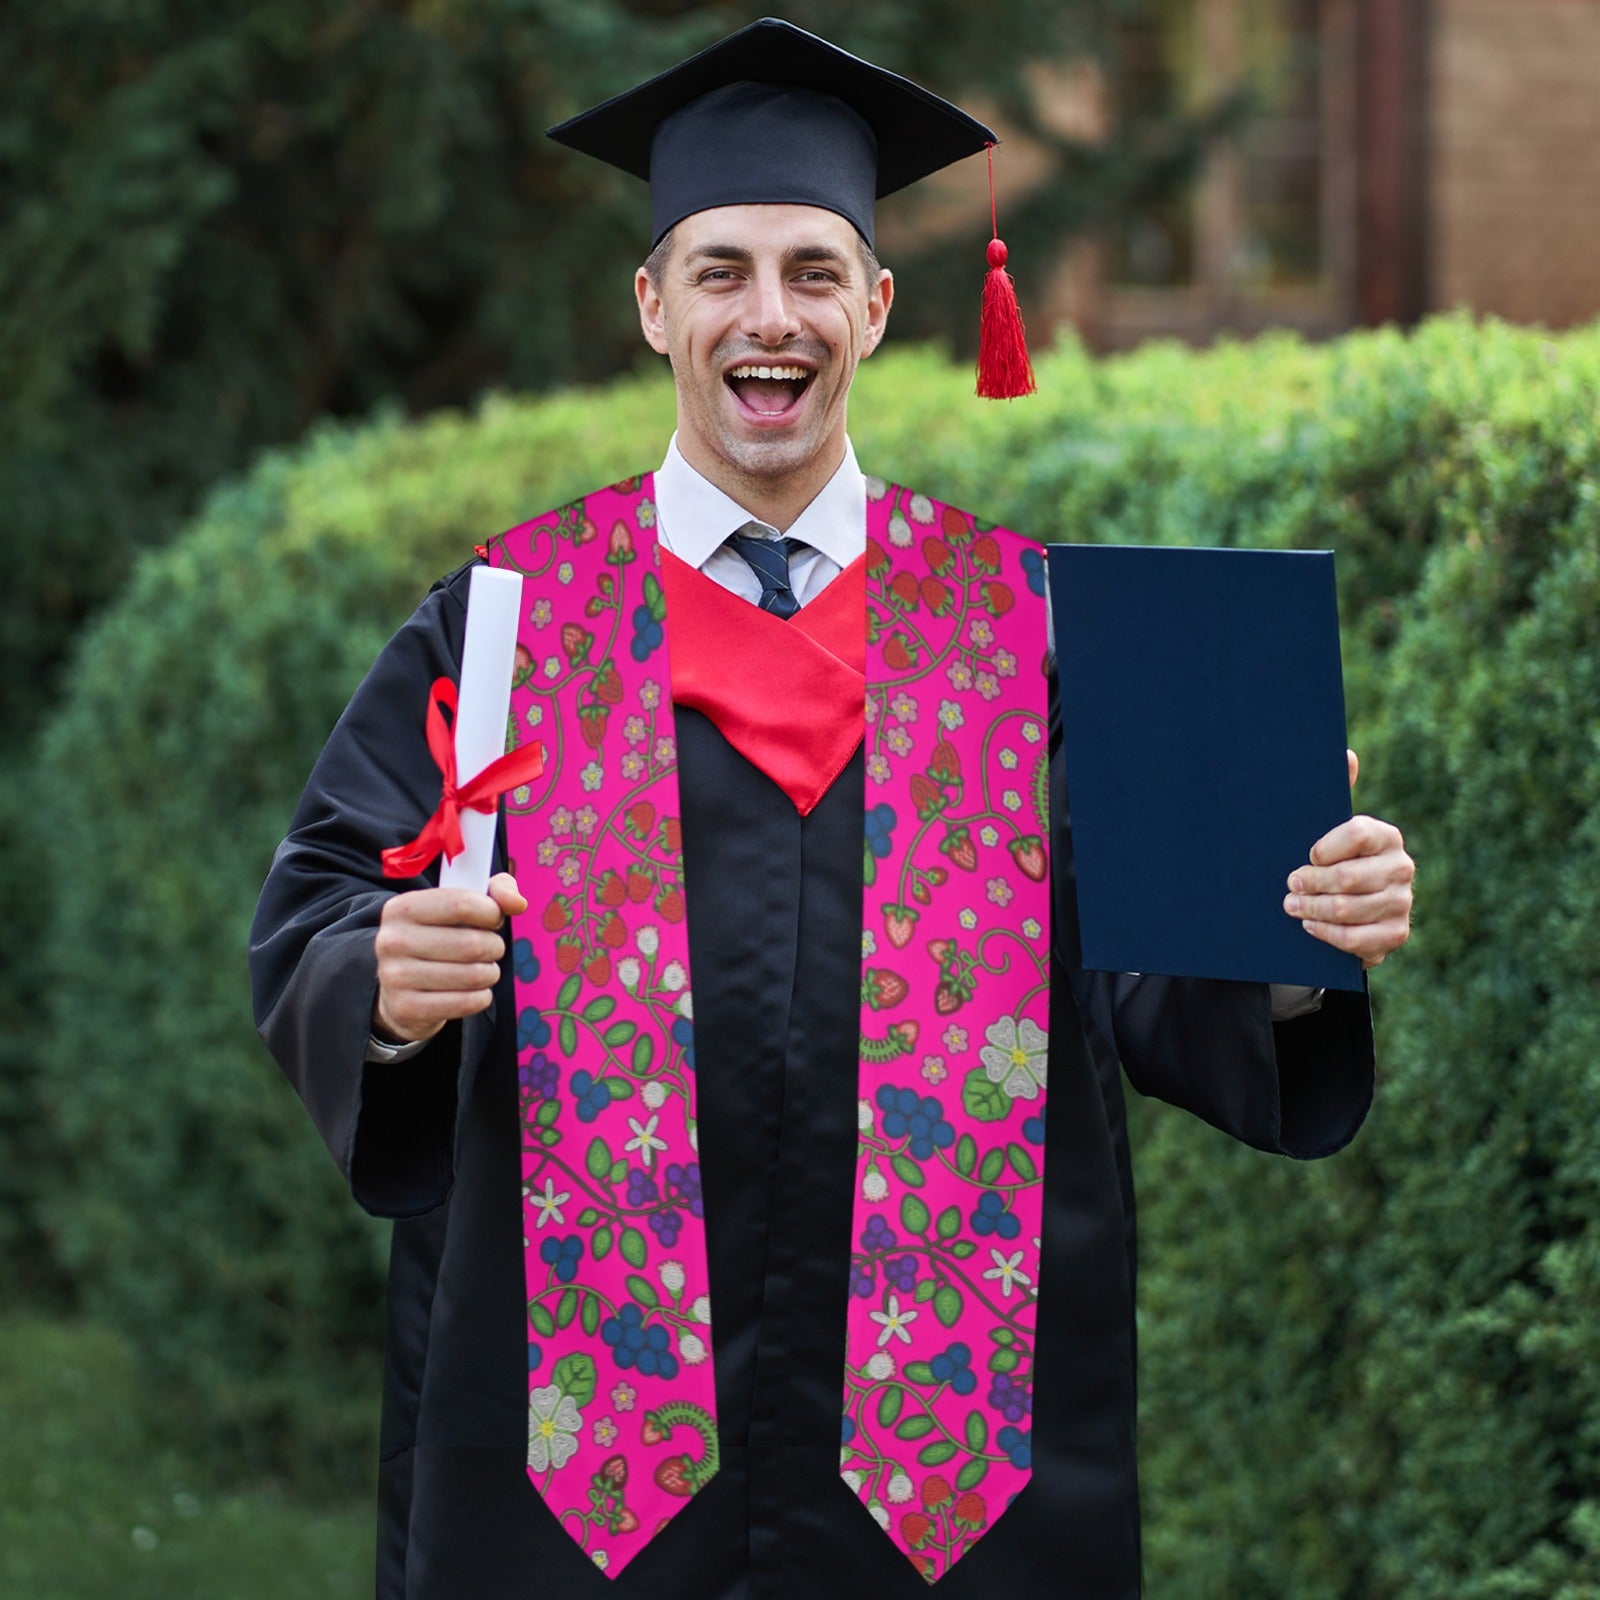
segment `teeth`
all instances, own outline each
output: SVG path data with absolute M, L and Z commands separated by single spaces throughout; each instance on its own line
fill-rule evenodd
M 733 369 L 728 376 L 735 379 L 772 379 L 802 381 L 808 377 L 808 370 L 795 366 L 764 366 L 747 365 Z

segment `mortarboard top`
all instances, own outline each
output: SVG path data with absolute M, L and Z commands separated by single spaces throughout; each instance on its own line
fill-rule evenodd
M 754 22 L 654 78 L 548 130 L 550 138 L 650 181 L 654 243 L 688 214 L 725 205 L 771 203 L 814 205 L 845 217 L 870 245 L 873 240 L 873 201 L 998 141 L 991 130 L 950 103 L 907 79 L 870 64 L 785 21 L 769 18 Z

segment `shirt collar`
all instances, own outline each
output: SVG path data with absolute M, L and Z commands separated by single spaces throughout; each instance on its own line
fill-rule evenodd
M 700 568 L 731 534 L 755 517 L 688 464 L 679 450 L 675 432 L 654 482 L 659 535 L 672 553 L 696 568 Z M 866 485 L 848 438 L 839 468 L 786 532 L 822 553 L 844 569 L 865 547 Z

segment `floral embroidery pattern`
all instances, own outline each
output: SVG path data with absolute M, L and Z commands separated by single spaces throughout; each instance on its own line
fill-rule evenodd
M 1039 552 L 1013 535 L 925 498 L 869 479 L 867 765 L 860 1114 L 841 1468 L 845 1480 L 929 1583 L 943 1575 L 999 1517 L 1031 1471 L 1031 1391 L 1041 1212 L 1048 1003 L 1048 875 L 1043 604 Z
M 1037 1287 L 1047 1016 L 1043 614 L 1023 541 L 918 495 L 869 481 L 867 755 L 858 1181 L 841 1473 L 929 1581 L 950 1568 L 1025 1482 L 1031 1459 L 1032 1314 Z M 546 742 L 545 774 L 506 799 L 509 851 L 531 905 L 514 938 L 528 1334 L 530 1479 L 569 1533 L 607 1575 L 616 1575 L 718 1469 L 708 1289 L 694 1091 L 693 984 L 689 967 L 664 597 L 657 571 L 652 484 L 628 480 L 520 526 L 490 544 L 490 560 L 529 577 L 508 732 Z

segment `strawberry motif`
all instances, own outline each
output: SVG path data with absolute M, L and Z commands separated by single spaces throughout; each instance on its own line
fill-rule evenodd
M 593 633 L 577 624 L 569 622 L 562 625 L 560 632 L 561 644 L 570 664 L 576 666 L 586 659 L 594 637 Z
M 598 699 L 608 705 L 619 704 L 623 696 L 623 687 L 621 678 L 614 663 L 608 660 L 601 666 L 594 680 L 593 689 Z
M 626 1458 L 619 1453 L 606 1459 L 598 1470 L 597 1476 L 613 1488 L 620 1489 L 625 1486 L 628 1478 L 628 1466 Z
M 884 913 L 886 932 L 891 944 L 896 948 L 905 948 L 913 937 L 919 913 L 909 907 L 899 906 L 885 906 Z
M 607 870 L 602 877 L 597 892 L 597 898 L 601 904 L 614 908 L 622 905 L 626 897 L 626 888 L 622 880 L 615 871 Z
M 1042 840 L 1038 835 L 1030 835 L 1013 840 L 1008 847 L 1020 869 L 1034 882 L 1044 882 L 1047 875 L 1048 863 Z
M 920 602 L 920 589 L 916 578 L 911 572 L 901 571 L 890 582 L 889 589 L 905 611 L 916 610 Z
M 946 806 L 946 798 L 941 788 L 924 774 L 916 772 L 909 780 L 910 795 L 919 817 L 926 821 Z
M 976 538 L 971 549 L 971 561 L 978 570 L 991 574 L 998 573 L 1001 565 L 1001 553 L 997 541 L 989 534 L 985 533 Z
M 960 761 L 955 747 L 941 733 L 937 740 L 934 751 L 929 762 L 929 772 L 943 783 L 954 783 L 960 780 L 961 772 Z
M 971 535 L 971 526 L 968 518 L 957 508 L 948 505 L 942 508 L 941 521 L 941 528 L 946 538 L 953 542 L 964 543 L 969 542 Z
M 966 871 L 974 871 L 977 865 L 977 852 L 969 831 L 965 824 L 949 829 L 940 848 L 955 865 Z
M 659 914 L 667 921 L 676 923 L 682 920 L 685 914 L 685 902 L 681 888 L 673 887 L 662 892 L 657 898 L 656 905 Z
M 633 1512 L 624 1507 L 612 1519 L 611 1530 L 615 1533 L 631 1533 L 637 1530 L 640 1525 L 637 1518 Z
M 547 931 L 558 932 L 567 926 L 570 920 L 568 909 L 559 896 L 553 896 L 541 916 L 542 925 Z
M 906 1020 L 893 1025 L 888 1030 L 890 1036 L 898 1040 L 904 1053 L 909 1053 L 915 1045 L 919 1032 L 919 1025 L 913 1020 Z
M 982 587 L 988 609 L 996 617 L 1003 616 L 1011 610 L 1014 604 L 1014 594 L 1008 585 L 997 581 L 986 581 Z
M 631 530 L 625 522 L 619 519 L 614 523 L 609 536 L 606 560 L 610 563 L 620 565 L 632 561 L 635 557 Z
M 909 986 L 903 975 L 887 969 L 868 969 L 865 975 L 869 1004 L 875 1009 L 884 1009 L 901 1003 L 909 993 Z
M 917 878 L 911 889 L 912 898 L 920 905 L 930 905 L 932 896 L 923 875 Z
M 643 1418 L 640 1431 L 641 1441 L 646 1445 L 653 1445 L 663 1442 L 668 1436 L 669 1430 L 662 1430 L 656 1418 L 653 1413 L 647 1413 Z
M 866 570 L 870 576 L 879 577 L 890 569 L 890 557 L 876 538 L 869 536 L 866 541 Z
M 954 558 L 950 549 L 943 539 L 930 535 L 923 539 L 922 548 L 925 561 L 932 572 L 941 576 L 947 573 L 953 565 Z
M 621 479 L 611 486 L 616 493 L 623 495 L 631 495 L 637 492 L 643 484 L 643 477 L 634 476 Z
M 647 837 L 654 824 L 656 813 L 654 805 L 649 800 L 639 800 L 629 807 L 627 814 L 628 821 L 636 836 L 641 840 Z
M 565 976 L 576 971 L 582 959 L 582 943 L 575 935 L 566 935 L 557 941 L 555 956 L 557 968 Z
M 580 707 L 578 712 L 580 733 L 585 744 L 591 749 L 595 750 L 599 749 L 604 740 L 609 714 L 606 708 L 600 705 L 585 705 Z
M 884 644 L 882 653 L 885 664 L 894 671 L 904 671 L 914 665 L 916 658 L 915 653 L 908 645 L 904 634 L 896 630 Z
M 957 952 L 957 946 L 953 940 L 942 938 L 928 940 L 927 950 L 941 966 L 947 965 Z
M 584 966 L 583 971 L 589 982 L 597 987 L 603 987 L 611 982 L 612 966 L 609 954 L 603 950 L 595 953 Z
M 599 924 L 597 935 L 601 942 L 612 949 L 620 948 L 626 941 L 627 931 L 625 925 L 615 912 L 607 912 Z
M 926 576 L 920 581 L 919 589 L 923 602 L 934 616 L 943 616 L 949 614 L 953 609 L 950 590 L 946 584 L 937 577 Z
M 628 899 L 637 905 L 648 899 L 654 887 L 654 878 L 642 868 L 634 867 L 629 870 L 626 882 L 626 891 Z
M 531 653 L 525 645 L 520 643 L 516 646 L 514 661 L 514 684 L 526 682 L 533 670 L 533 658 Z
M 597 530 L 593 522 L 586 516 L 580 516 L 574 528 L 573 541 L 574 546 L 581 546 L 590 542 L 597 536 Z
M 680 854 L 682 847 L 681 824 L 678 817 L 663 818 L 661 829 L 662 848 L 674 855 Z
M 934 999 L 935 1010 L 942 1016 L 952 1015 L 964 1002 L 964 998 L 950 982 L 944 980 L 935 988 Z
M 673 1496 L 690 1497 L 695 1491 L 686 1473 L 691 1463 L 688 1455 L 674 1455 L 666 1458 L 657 1465 L 654 1476 L 657 1486 Z

